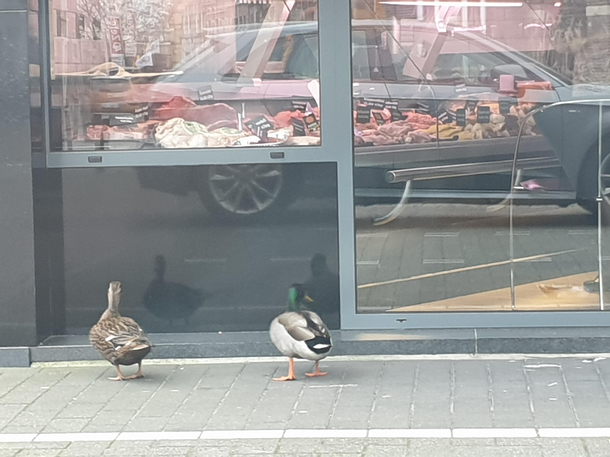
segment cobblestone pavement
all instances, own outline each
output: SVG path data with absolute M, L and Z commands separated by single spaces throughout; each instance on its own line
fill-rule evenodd
M 278 383 L 271 380 L 288 369 L 284 359 L 149 361 L 144 365 L 145 379 L 114 383 L 106 378 L 114 373 L 110 365 L 99 363 L 37 366 L 25 369 L 0 369 L 0 456 L 184 455 L 191 456 L 283 455 L 310 456 L 551 456 L 555 457 L 610 456 L 610 360 L 603 357 L 554 357 L 490 356 L 486 357 L 329 357 L 321 366 L 330 374 L 321 378 L 305 378 L 304 373 L 312 367 L 308 362 L 296 363 L 297 382 Z

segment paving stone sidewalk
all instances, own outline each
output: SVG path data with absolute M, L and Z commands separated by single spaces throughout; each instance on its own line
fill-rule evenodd
M 107 378 L 115 373 L 110 365 L 68 366 L 44 366 L 0 369 L 0 456 L 179 455 L 198 456 L 271 455 L 428 456 L 610 456 L 610 359 L 577 357 L 535 358 L 489 356 L 474 358 L 406 358 L 380 357 L 330 358 L 321 364 L 328 377 L 306 378 L 303 373 L 311 368 L 311 363 L 297 363 L 297 382 L 275 383 L 271 377 L 285 374 L 287 362 L 271 359 L 162 362 L 149 361 L 144 368 L 145 378 L 128 382 L 111 382 Z

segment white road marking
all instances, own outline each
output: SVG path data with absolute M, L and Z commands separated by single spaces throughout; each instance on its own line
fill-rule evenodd
M 610 428 L 471 428 L 447 429 L 438 429 L 296 429 L 250 430 L 215 430 L 183 432 L 140 432 L 84 433 L 0 434 L 0 443 L 61 442 L 100 442 L 123 441 L 161 441 L 182 440 L 186 441 L 209 440 L 246 440 L 269 439 L 329 439 L 352 438 L 387 439 L 442 439 L 457 438 L 461 439 L 496 438 L 610 438 Z
M 268 439 L 334 439 L 345 438 L 396 439 L 400 438 L 415 439 L 456 438 L 464 439 L 491 438 L 610 438 L 610 428 L 474 428 L 440 429 L 296 429 L 280 430 L 215 430 L 183 432 L 140 432 L 84 433 L 0 434 L 0 443 L 61 442 L 97 442 L 120 441 L 160 441 L 183 440 L 187 441 L 206 440 L 245 440 Z
M 185 264 L 186 263 L 223 263 L 227 262 L 227 258 L 196 258 L 192 259 L 184 259 Z
M 537 434 L 536 429 L 532 428 L 478 428 L 474 429 L 464 428 L 459 429 L 454 429 L 451 435 L 455 438 L 537 438 Z
M 580 359 L 584 358 L 602 360 L 610 358 L 610 353 L 539 354 L 517 353 L 515 354 L 440 354 L 428 355 L 424 354 L 416 355 L 372 355 L 328 356 L 325 361 L 347 362 L 388 361 L 448 360 L 458 361 L 463 360 L 507 360 L 511 362 L 527 360 L 531 363 L 535 360 L 556 359 Z M 287 361 L 285 357 L 279 356 L 277 357 L 242 357 L 208 358 L 160 359 L 145 359 L 145 365 L 215 365 L 261 363 L 281 363 Z M 31 368 L 59 368 L 82 367 L 109 367 L 108 362 L 101 360 L 93 361 L 38 362 L 31 363 Z M 295 359 L 295 363 L 307 364 L 311 362 L 305 360 Z M 404 333 L 387 333 L 391 337 L 397 334 L 404 335 Z M 540 365 L 533 365 L 534 369 Z
M 199 439 L 208 440 L 242 439 L 277 439 L 282 438 L 284 431 L 282 430 L 211 430 L 202 432 Z
M 380 232 L 365 232 L 363 233 L 361 232 L 356 234 L 356 237 L 360 237 L 361 238 L 365 237 L 378 238 L 385 238 L 389 235 L 388 234 L 387 232 L 378 233 Z
M 367 438 L 367 430 L 363 429 L 334 429 L 330 430 L 326 429 L 293 429 L 284 431 L 283 438 Z
M 451 438 L 451 429 L 373 429 L 369 430 L 368 437 L 371 438 L 409 438 L 413 439 L 418 438 L 426 439 L 435 438 Z
M 426 232 L 425 234 L 424 232 L 424 237 L 455 237 L 459 236 L 459 232 Z
M 20 442 L 25 443 L 33 441 L 37 436 L 36 434 L 0 434 L 0 443 L 18 443 Z
M 270 258 L 269 261 L 272 262 L 308 262 L 312 259 L 311 258 L 305 257 L 284 257 L 286 258 L 280 257 L 276 257 L 274 258 Z
M 422 263 L 425 264 L 464 264 L 466 260 L 462 259 L 424 259 Z
M 198 440 L 202 432 L 121 432 L 117 438 L 117 441 L 157 441 L 180 440 Z
M 540 437 L 545 438 L 583 438 L 606 437 L 610 437 L 610 428 L 540 428 L 538 431 Z

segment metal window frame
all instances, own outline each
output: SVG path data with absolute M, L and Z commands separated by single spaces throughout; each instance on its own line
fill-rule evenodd
M 336 46 L 320 46 L 320 92 L 321 128 L 321 146 L 218 148 L 159 150 L 153 149 L 110 151 L 50 151 L 51 74 L 50 47 L 51 46 L 49 0 L 40 0 L 41 16 L 40 20 L 41 52 L 41 75 L 43 95 L 44 139 L 44 151 L 46 168 L 118 167 L 208 165 L 217 164 L 292 163 L 325 162 L 337 163 L 344 156 L 351 154 L 351 74 L 337 71 L 336 58 L 338 54 Z M 349 11 L 344 11 L 350 1 L 319 0 L 319 43 L 333 43 L 337 38 L 334 19 L 340 14 L 347 14 L 346 21 L 349 17 Z M 347 129 L 347 124 L 336 121 L 347 118 L 350 124 L 349 135 L 340 132 L 341 128 Z M 271 153 L 284 152 L 285 157 L 280 159 L 271 158 Z M 341 6 L 342 10 L 338 11 L 336 6 Z M 341 140 L 349 136 L 349 141 Z M 90 161 L 90 157 L 95 157 L 95 161 Z
M 351 55 L 351 0 L 319 0 L 319 27 L 322 142 L 320 146 L 281 148 L 227 148 L 196 150 L 152 150 L 76 152 L 50 152 L 49 136 L 50 92 L 50 47 L 48 0 L 41 0 L 40 18 L 41 66 L 46 164 L 47 168 L 79 168 L 202 165 L 247 163 L 303 163 L 320 162 L 337 163 L 338 208 L 338 239 L 342 329 L 410 329 L 498 327 L 557 327 L 610 326 L 610 314 L 601 311 L 497 312 L 455 312 L 371 314 L 357 312 L 356 245 L 354 197 L 354 166 Z M 284 159 L 272 159 L 270 152 L 285 152 Z M 102 163 L 88 163 L 89 156 L 102 156 Z

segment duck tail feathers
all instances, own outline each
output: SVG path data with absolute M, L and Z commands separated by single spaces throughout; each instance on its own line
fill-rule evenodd
M 309 349 L 316 354 L 324 354 L 329 352 L 332 347 L 332 343 L 330 337 L 317 336 L 312 339 L 305 341 Z

